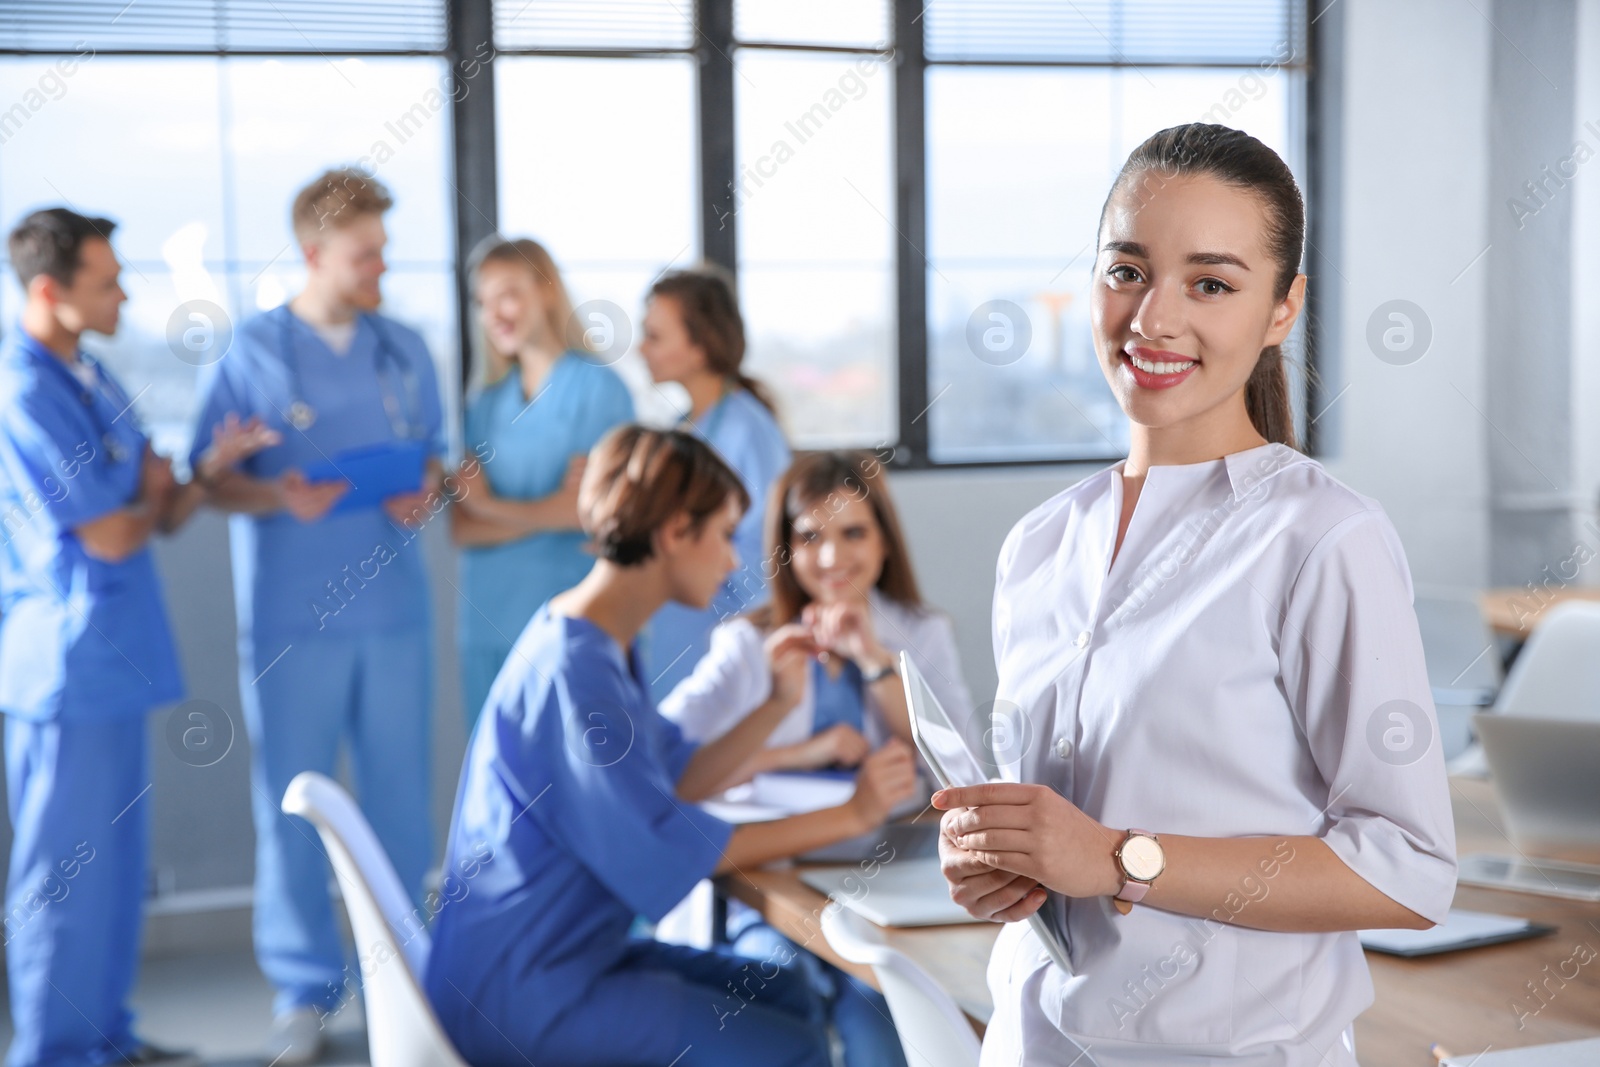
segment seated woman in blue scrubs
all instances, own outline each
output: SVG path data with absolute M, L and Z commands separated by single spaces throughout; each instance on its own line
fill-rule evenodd
M 769 508 L 777 509 L 765 555 L 775 563 L 770 603 L 755 612 L 729 620 L 713 630 L 710 650 L 691 675 L 661 702 L 660 710 L 691 742 L 706 743 L 723 736 L 764 704 L 777 682 L 762 650 L 773 634 L 798 626 L 827 657 L 810 660 L 802 692 L 794 707 L 727 784 L 740 782 L 759 772 L 855 765 L 895 737 L 910 739 L 908 711 L 896 665 L 901 651 L 908 652 L 946 708 L 971 709 L 949 617 L 924 605 L 881 462 L 869 452 L 829 451 L 802 454 L 774 485 Z M 829 1005 L 831 1018 L 842 1039 L 847 1067 L 905 1063 L 883 996 L 830 964 L 802 952 L 799 958 Z M 790 945 L 752 909 L 733 908 L 728 931 L 737 953 L 761 960 Z
M 819 1004 L 785 956 L 756 961 L 631 937 L 635 916 L 657 922 L 703 877 L 760 864 L 869 831 L 916 788 L 910 750 L 898 741 L 864 763 L 850 802 L 811 814 L 735 829 L 694 806 L 735 772 L 795 705 L 815 646 L 801 625 L 777 631 L 765 647 L 778 682 L 769 700 L 716 742 L 697 747 L 653 709 L 635 642 L 648 619 L 669 600 L 704 609 L 739 562 L 732 540 L 749 499 L 736 474 L 695 436 L 630 425 L 611 431 L 591 453 L 580 489 L 578 511 L 599 558 L 583 581 L 538 609 L 497 678 L 468 748 L 444 869 L 461 873 L 466 889 L 440 913 L 425 984 L 441 1021 L 463 1057 L 474 1064 L 717 1067 L 754 1064 L 826 1067 L 830 1058 Z
M 464 705 L 470 732 L 496 675 L 523 627 L 542 603 L 581 580 L 593 561 L 584 551 L 577 515 L 577 485 L 584 457 L 605 432 L 634 418 L 632 399 L 618 374 L 590 356 L 557 265 L 544 247 L 532 240 L 491 237 L 474 253 L 472 279 L 483 343 L 482 385 L 468 400 L 465 412 L 465 462 L 459 471 L 463 486 L 451 511 L 452 537 L 462 549 L 458 634 Z
M 676 382 L 687 390 L 691 406 L 680 427 L 701 436 L 738 475 L 752 503 L 739 525 L 735 540 L 742 562 L 708 606 L 699 609 L 668 602 L 653 621 L 643 647 L 653 695 L 658 702 L 691 672 L 709 648 L 709 635 L 718 622 L 760 606 L 767 598 L 767 581 L 761 553 L 765 505 L 770 485 L 790 463 L 791 453 L 775 415 L 775 404 L 762 385 L 742 372 L 746 335 L 732 283 L 720 270 L 709 266 L 666 273 L 650 289 L 639 350 L 655 383 Z

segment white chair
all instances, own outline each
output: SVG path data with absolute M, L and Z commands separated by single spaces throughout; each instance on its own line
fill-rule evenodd
M 330 860 L 347 910 L 362 967 L 362 989 L 372 1067 L 467 1067 L 443 1031 L 420 985 L 432 946 L 430 938 L 381 845 L 353 799 L 335 781 L 315 772 L 302 772 L 291 781 L 281 804 L 283 812 L 306 819 L 317 828 Z
M 1600 603 L 1568 600 L 1545 611 L 1513 663 L 1492 707 L 1486 710 L 1500 714 L 1572 719 L 1600 719 Z M 1481 745 L 1475 742 L 1448 764 L 1450 773 L 1478 777 L 1488 777 L 1488 767 Z
M 1600 719 L 1600 602 L 1567 601 L 1552 607 L 1544 614 L 1514 662 L 1492 709 L 1496 712 L 1549 718 Z
M 845 907 L 833 902 L 823 911 L 821 924 L 826 941 L 847 961 L 870 966 L 885 997 L 910 1067 L 974 1067 L 979 1062 L 980 1042 L 961 1008 L 927 973 L 884 940 L 881 929 Z

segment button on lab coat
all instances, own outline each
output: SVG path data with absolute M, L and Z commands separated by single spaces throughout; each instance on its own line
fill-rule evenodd
M 1120 551 L 1111 561 L 1123 496 L 1120 462 L 1036 507 L 1009 534 L 998 561 L 993 626 L 1003 778 L 1052 785 L 1089 815 L 1110 827 L 1206 837 L 1317 835 L 1354 871 L 1392 899 L 1435 922 L 1444 919 L 1455 888 L 1455 840 L 1446 780 L 1403 549 L 1381 506 L 1334 480 L 1320 464 L 1282 445 L 1269 444 L 1209 462 L 1151 467 Z M 1278 933 L 1240 926 L 1295 860 L 1286 842 L 1272 864 L 1246 871 L 1208 919 L 1137 905 L 1123 917 L 1107 898 L 1050 899 L 1045 909 L 1069 949 L 1071 974 L 1048 962 L 1027 924 L 1008 924 L 988 968 L 997 1010 L 984 1049 L 984 1064 L 1068 1063 L 1082 1046 L 1099 1066 L 1228 1062 L 1283 1067 L 1354 1065 L 1347 1029 L 1373 996 L 1356 933 Z

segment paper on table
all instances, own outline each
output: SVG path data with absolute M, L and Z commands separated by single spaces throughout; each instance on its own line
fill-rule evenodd
M 702 807 L 715 817 L 734 824 L 767 821 L 820 810 L 848 802 L 855 791 L 854 779 L 832 774 L 782 774 L 757 774 L 752 781 L 729 789 L 719 797 L 704 803 Z

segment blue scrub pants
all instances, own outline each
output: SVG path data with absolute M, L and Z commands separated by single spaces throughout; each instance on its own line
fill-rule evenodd
M 252 746 L 252 804 L 256 834 L 254 938 L 259 966 L 276 988 L 275 1013 L 306 1006 L 326 1011 L 357 990 L 357 970 L 347 966 L 328 889 L 330 870 L 320 838 L 309 822 L 283 814 L 279 806 L 289 782 L 300 772 L 310 770 L 333 776 L 340 742 L 348 738 L 355 783 L 363 811 L 406 889 L 419 900 L 423 878 L 433 857 L 430 802 L 431 636 L 426 626 L 352 637 L 317 634 L 280 642 L 243 642 L 240 655 L 242 706 Z
M 789 958 L 793 952 L 796 964 L 822 998 L 829 1017 L 843 1045 L 845 1067 L 907 1067 L 903 1047 L 885 998 L 879 991 L 798 946 L 761 919 L 752 908 L 730 921 L 730 934 L 734 934 L 733 951 L 743 957 L 760 960 Z
M 142 714 L 94 721 L 32 722 L 6 716 L 5 738 L 8 802 L 14 833 L 6 895 L 5 936 L 11 1010 L 15 1034 L 6 1059 L 7 1067 L 73 1067 L 119 1061 L 138 1046 L 126 1002 L 137 975 L 149 831 L 149 810 L 146 717 Z
M 521 1032 L 515 1026 L 517 997 L 535 994 L 516 989 L 516 976 L 506 975 L 505 1002 L 489 1006 L 488 1014 L 501 1019 L 499 1027 L 485 1021 L 470 1035 L 456 1035 L 458 1051 L 475 1067 L 526 1067 L 529 1063 L 592 1067 L 829 1067 L 828 1042 L 820 1005 L 803 975 L 791 967 L 761 966 L 737 956 L 640 939 L 633 941 L 624 960 L 600 978 L 579 1002 L 542 1033 Z

